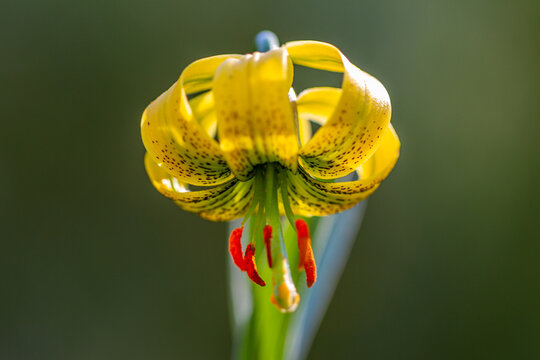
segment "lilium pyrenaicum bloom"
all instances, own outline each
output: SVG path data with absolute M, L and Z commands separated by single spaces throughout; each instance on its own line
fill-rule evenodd
M 310 242 L 309 230 L 304 220 L 296 217 L 324 216 L 348 209 L 372 194 L 394 166 L 399 155 L 400 142 L 390 122 L 391 108 L 389 96 L 380 82 L 355 66 L 333 45 L 312 41 L 295 41 L 264 53 L 213 56 L 193 62 L 182 73 L 178 81 L 145 109 L 141 122 L 142 138 L 147 151 L 145 162 L 147 172 L 156 189 L 184 209 L 214 221 L 227 221 L 242 217 L 250 222 L 249 243 L 243 255 L 241 242 L 243 227 L 233 230 L 229 240 L 229 247 L 234 263 L 256 283 L 265 287 L 265 282 L 258 274 L 255 260 L 256 246 L 265 246 L 268 264 L 272 269 L 273 290 L 272 301 L 282 312 L 294 311 L 300 299 L 291 277 L 281 227 L 280 215 L 286 215 L 298 235 L 299 269 L 305 270 L 308 288 L 316 281 L 316 267 Z M 294 64 L 316 69 L 343 73 L 342 88 L 321 87 L 307 89 L 296 97 L 292 88 Z M 357 173 L 357 180 L 342 182 L 331 181 L 352 173 Z M 323 126 L 312 136 L 310 122 Z

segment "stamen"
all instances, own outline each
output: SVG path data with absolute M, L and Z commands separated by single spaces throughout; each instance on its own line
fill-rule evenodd
M 254 213 L 258 205 L 259 207 L 259 212 L 261 209 L 261 197 L 264 193 L 264 182 L 260 171 L 255 172 L 254 193 L 252 201 L 247 213 L 242 221 L 241 225 L 243 226 L 251 217 Z
M 317 277 L 316 270 L 316 265 L 312 249 L 311 242 L 308 225 L 303 219 L 296 220 L 296 224 L 298 240 L 299 254 L 298 269 L 300 270 L 304 269 L 306 273 L 306 282 L 308 288 L 312 287 L 315 282 Z
M 241 239 L 243 231 L 243 227 L 235 228 L 232 232 L 229 238 L 229 250 L 234 263 L 235 263 L 242 272 L 246 270 L 244 259 L 242 254 L 242 250 Z
M 288 192 L 288 184 L 287 171 L 280 171 L 280 181 L 281 197 L 286 216 L 291 226 L 294 228 L 295 221 L 295 217 L 290 204 Z
M 309 229 L 307 223 L 302 219 L 297 219 L 296 222 L 296 227 L 298 243 L 299 252 L 298 263 L 298 269 L 301 270 L 304 268 L 304 264 L 306 256 L 307 244 L 310 239 Z
M 272 268 L 272 261 L 271 244 L 272 232 L 272 228 L 270 225 L 266 225 L 263 230 L 263 233 L 266 250 L 267 259 L 269 267 Z
M 306 276 L 306 283 L 308 288 L 311 288 L 316 281 L 317 276 L 316 267 L 315 261 L 311 245 L 308 245 L 308 250 L 306 254 L 305 264 L 304 265 Z
M 258 274 L 254 256 L 255 254 L 255 246 L 251 243 L 247 246 L 244 257 L 244 261 L 247 273 L 250 279 L 257 284 L 264 287 L 266 285 L 263 279 Z

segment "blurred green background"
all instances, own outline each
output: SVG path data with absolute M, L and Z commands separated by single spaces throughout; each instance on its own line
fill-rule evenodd
M 10 0 L 3 2 L 0 29 L 0 102 L 2 110 L 0 193 L 1 238 L 0 359 L 223 359 L 229 356 L 231 337 L 228 323 L 226 281 L 226 224 L 207 222 L 180 209 L 153 190 L 143 168 L 143 149 L 139 132 L 139 118 L 146 105 L 171 85 L 190 61 L 215 54 L 252 52 L 254 35 L 265 28 L 275 31 L 282 41 L 313 39 L 334 43 L 358 66 L 382 80 L 393 101 L 393 122 L 402 140 L 402 155 L 395 170 L 370 201 L 365 221 L 334 299 L 308 358 L 314 359 L 540 359 L 540 302 L 539 163 L 540 3 L 536 1 L 247 1 L 44 1 Z

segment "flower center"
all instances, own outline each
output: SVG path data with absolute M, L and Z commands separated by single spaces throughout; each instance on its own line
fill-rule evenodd
M 234 262 L 242 271 L 246 271 L 250 279 L 255 283 L 261 286 L 266 286 L 265 282 L 258 273 L 255 259 L 256 245 L 260 249 L 265 248 L 268 267 L 271 268 L 273 289 L 271 300 L 281 312 L 292 312 L 297 308 L 300 298 L 292 279 L 285 244 L 281 220 L 279 202 L 281 194 L 281 203 L 292 228 L 297 232 L 299 253 L 298 269 L 306 271 L 307 286 L 311 287 L 314 283 L 316 278 L 316 268 L 311 245 L 308 226 L 303 219 L 296 220 L 288 199 L 287 186 L 287 169 L 276 163 L 267 163 L 257 167 L 255 173 L 255 189 L 252 203 L 242 223 L 242 227 L 235 229 L 229 239 L 229 249 Z M 249 221 L 249 243 L 243 256 L 241 240 L 243 233 L 243 225 Z

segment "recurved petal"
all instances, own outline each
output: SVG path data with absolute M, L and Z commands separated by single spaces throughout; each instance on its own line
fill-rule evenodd
M 388 124 L 383 134 L 381 142 L 377 150 L 369 160 L 361 167 L 356 170 L 361 179 L 354 181 L 334 183 L 320 181 L 315 179 L 301 169 L 297 174 L 288 174 L 288 194 L 294 214 L 306 216 L 323 216 L 347 210 L 373 193 L 382 181 L 390 172 L 394 166 L 399 156 L 400 142 L 392 126 Z
M 299 125 L 298 134 L 300 143 L 300 147 L 306 144 L 311 138 L 313 133 L 309 119 L 308 119 L 304 117 L 298 116 L 298 127 Z
M 218 66 L 233 55 L 224 55 L 203 59 L 190 64 L 184 71 L 176 83 L 147 107 L 143 114 L 141 122 L 141 131 L 143 142 L 148 152 L 154 161 L 159 164 L 172 176 L 183 182 L 196 185 L 213 185 L 223 183 L 231 179 L 232 175 L 217 142 L 207 132 L 210 126 L 203 127 L 198 120 L 188 101 L 186 94 L 209 90 L 213 83 L 213 76 Z
M 341 94 L 341 89 L 326 87 L 321 87 L 317 88 L 311 88 L 304 91 L 299 95 L 296 101 L 296 106 L 298 118 L 300 144 L 303 146 L 308 143 L 312 136 L 312 128 L 310 122 L 312 122 L 323 125 L 334 110 L 335 105 Z
M 239 59 L 229 59 L 220 66 L 216 73 L 213 91 L 218 121 L 218 132 L 221 148 L 232 171 L 241 181 L 251 177 L 254 165 L 270 162 L 277 162 L 296 173 L 298 145 L 294 116 L 288 93 L 292 83 L 292 65 L 285 49 L 280 48 L 263 53 L 248 54 Z
M 208 91 L 204 93 L 196 96 L 192 99 L 189 102 L 193 112 L 193 114 L 198 121 L 209 136 L 213 138 L 215 137 L 217 129 L 217 118 L 215 113 L 215 109 L 212 91 Z
M 168 174 L 160 165 L 156 164 L 148 153 L 145 156 L 145 165 L 147 173 L 154 187 L 163 195 L 173 200 L 181 207 L 185 210 L 196 213 L 202 217 L 214 221 L 229 221 L 243 216 L 246 212 L 253 198 L 253 181 L 241 182 L 236 179 L 233 179 L 223 184 L 207 189 L 196 191 L 190 191 L 187 184 L 183 183 L 178 179 Z
M 290 42 L 285 45 L 294 64 L 302 65 L 318 69 L 344 73 L 340 97 L 331 97 L 327 100 L 319 96 L 319 103 L 312 106 L 326 107 L 331 106 L 334 110 L 325 118 L 325 123 L 306 145 L 301 148 L 299 154 L 301 158 L 300 162 L 311 175 L 323 179 L 333 179 L 349 174 L 367 160 L 375 152 L 390 121 L 391 113 L 390 99 L 383 85 L 373 77 L 357 68 L 336 48 L 330 44 L 311 41 Z M 314 98 L 323 93 L 316 93 L 308 94 Z
M 299 94 L 297 100 L 297 109 L 299 118 L 302 118 L 316 123 L 320 125 L 324 125 L 333 112 L 342 94 L 342 90 L 338 88 L 326 87 L 317 87 L 308 89 Z

